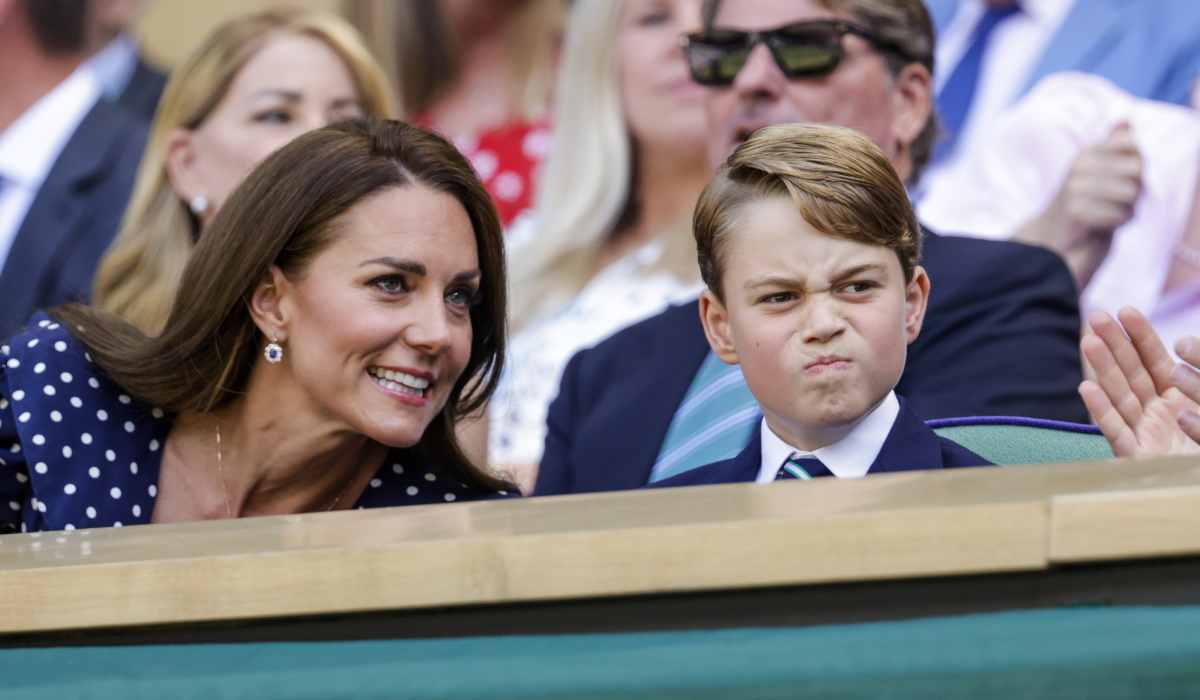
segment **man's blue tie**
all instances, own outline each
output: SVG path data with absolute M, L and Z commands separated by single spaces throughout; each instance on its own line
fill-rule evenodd
M 779 470 L 774 480 L 801 479 L 806 480 L 819 477 L 832 476 L 830 470 L 818 459 L 814 457 L 801 457 L 795 455 L 789 458 Z
M 672 421 L 651 474 L 650 482 L 658 481 L 706 464 L 736 456 L 752 439 L 762 415 L 754 398 L 745 383 L 740 366 L 723 364 L 710 350 Z
M 999 23 L 1020 10 L 1018 3 L 1014 2 L 1001 6 L 989 5 L 976 28 L 968 47 L 937 96 L 937 100 L 942 128 L 947 136 L 936 144 L 932 158 L 935 163 L 952 153 L 960 136 L 975 95 L 983 57 L 986 52 L 989 36 Z

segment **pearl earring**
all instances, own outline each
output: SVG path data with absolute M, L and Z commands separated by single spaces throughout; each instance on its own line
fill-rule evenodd
M 283 348 L 277 343 L 278 339 L 273 336 L 271 342 L 264 348 L 264 356 L 267 361 L 273 364 L 279 363 L 283 358 Z
M 196 196 L 190 200 L 189 207 L 192 213 L 197 216 L 203 215 L 208 208 L 208 200 L 203 196 Z

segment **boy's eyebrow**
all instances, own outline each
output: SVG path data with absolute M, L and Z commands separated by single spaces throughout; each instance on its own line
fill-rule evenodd
M 744 283 L 743 289 L 751 290 L 761 287 L 789 287 L 795 285 L 797 281 L 795 277 L 772 276 L 752 278 Z M 886 273 L 887 267 L 884 263 L 872 262 L 856 265 L 836 273 L 833 279 L 834 283 L 869 272 Z
M 851 267 L 838 273 L 834 278 L 835 281 L 840 281 L 869 272 L 873 272 L 886 273 L 888 267 L 882 263 L 876 262 L 865 263 Z

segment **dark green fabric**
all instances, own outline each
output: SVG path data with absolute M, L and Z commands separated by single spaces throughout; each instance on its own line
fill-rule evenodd
M 1110 446 L 1104 436 L 1043 428 L 1026 426 L 994 425 L 977 425 L 973 426 L 954 426 L 935 428 L 935 433 L 959 444 L 995 464 L 1006 465 L 1110 459 L 1114 456 Z
M 687 632 L 348 642 L 0 650 L 0 697 L 12 700 L 27 698 L 211 698 L 585 697 L 726 698 L 818 697 L 1103 698 L 1190 697 L 1200 695 L 1200 608 L 1081 608 L 1023 611 L 894 622 L 818 627 Z

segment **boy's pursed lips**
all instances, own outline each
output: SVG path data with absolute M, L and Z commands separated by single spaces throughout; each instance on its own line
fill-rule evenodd
M 849 368 L 852 363 L 851 359 L 839 356 L 830 355 L 816 358 L 809 362 L 804 368 L 805 374 L 815 374 L 843 370 Z

